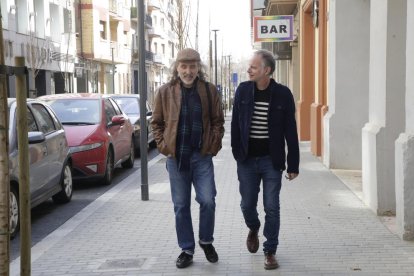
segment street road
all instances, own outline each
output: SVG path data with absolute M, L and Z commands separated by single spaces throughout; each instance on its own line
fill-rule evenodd
M 32 225 L 32 246 L 34 245 L 63 224 L 72 217 L 97 198 L 113 187 L 121 182 L 131 174 L 142 166 L 140 158 L 135 158 L 134 169 L 124 169 L 119 166 L 115 169 L 114 178 L 111 185 L 105 186 L 97 183 L 89 182 L 74 183 L 74 188 L 72 200 L 69 203 L 60 205 L 54 204 L 51 199 L 34 208 L 31 213 Z M 20 239 L 18 234 L 11 242 L 11 250 L 10 257 L 13 262 L 20 254 Z M 148 162 L 150 160 L 159 154 L 158 150 L 150 148 L 148 152 Z M 137 185 L 140 185 L 141 180 L 137 178 Z

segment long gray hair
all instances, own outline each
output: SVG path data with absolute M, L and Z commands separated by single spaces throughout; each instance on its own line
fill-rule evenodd
M 178 71 L 177 68 L 179 64 L 180 63 L 176 61 L 174 62 L 173 62 L 170 68 L 171 75 L 170 82 L 172 84 L 174 84 L 180 81 L 180 79 L 178 75 Z M 197 75 L 200 81 L 206 81 L 207 75 L 206 71 L 206 67 L 202 62 L 198 62 L 199 71 L 198 71 Z

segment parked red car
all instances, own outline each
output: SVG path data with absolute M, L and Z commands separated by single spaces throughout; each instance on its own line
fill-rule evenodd
M 135 144 L 136 154 L 139 155 L 140 153 L 140 96 L 137 94 L 108 94 L 107 96 L 111 97 L 120 107 L 128 116 L 134 128 Z M 147 129 L 147 137 L 148 147 L 156 148 L 156 143 L 152 131 L 151 123 L 152 119 L 152 110 L 148 102 L 146 102 L 146 113 L 147 123 L 146 121 Z
M 65 130 L 73 161 L 73 179 L 90 179 L 97 178 L 101 180 L 104 184 L 108 185 L 112 182 L 114 168 L 120 164 L 125 168 L 132 168 L 134 164 L 134 140 L 133 128 L 126 114 L 124 114 L 114 100 L 96 93 L 68 93 L 42 96 L 37 99 L 47 102 L 50 105 L 57 115 Z

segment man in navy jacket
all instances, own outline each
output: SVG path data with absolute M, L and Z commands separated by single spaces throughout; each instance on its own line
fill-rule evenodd
M 275 69 L 275 62 L 273 54 L 266 50 L 260 50 L 255 52 L 250 62 L 248 72 L 250 80 L 239 85 L 235 93 L 231 126 L 231 143 L 233 155 L 237 162 L 237 169 L 241 199 L 241 209 L 249 231 L 246 243 L 249 252 L 254 253 L 258 251 L 259 245 L 258 232 L 261 225 L 257 210 L 258 195 L 260 190 L 260 184 L 263 180 L 263 199 L 265 214 L 265 220 L 263 234 L 266 240 L 263 244 L 263 250 L 265 254 L 264 269 L 276 269 L 278 265 L 275 255 L 277 250 L 280 225 L 280 213 L 279 198 L 282 174 L 286 168 L 286 179 L 292 180 L 299 175 L 299 147 L 295 115 L 295 104 L 291 91 L 287 87 L 275 82 L 271 77 Z M 287 144 L 287 155 L 285 150 Z

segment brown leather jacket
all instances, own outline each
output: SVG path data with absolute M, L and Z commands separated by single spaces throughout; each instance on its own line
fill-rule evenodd
M 163 154 L 170 157 L 175 157 L 176 153 L 176 138 L 182 99 L 180 83 L 173 84 L 168 83 L 160 87 L 155 97 L 153 113 L 151 124 L 155 140 L 159 151 Z M 222 138 L 224 134 L 224 120 L 223 111 L 221 107 L 219 95 L 214 85 L 209 84 L 211 99 L 211 107 L 212 115 L 209 114 L 209 103 L 206 91 L 205 82 L 199 80 L 197 83 L 197 90 L 200 97 L 202 108 L 202 112 L 203 130 L 201 154 L 209 154 L 216 155 L 222 146 Z

